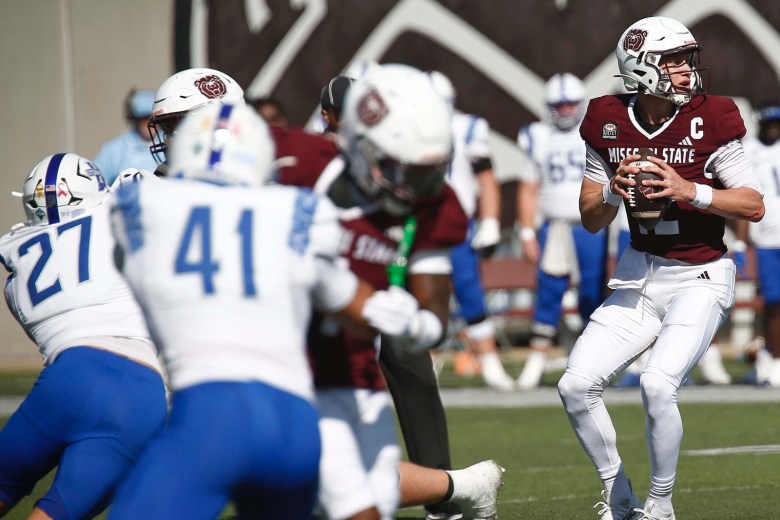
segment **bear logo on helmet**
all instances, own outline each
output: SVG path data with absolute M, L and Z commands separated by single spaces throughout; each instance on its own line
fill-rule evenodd
M 388 109 L 385 103 L 376 90 L 369 90 L 359 102 L 357 109 L 358 117 L 367 127 L 371 127 L 379 123 L 388 113 Z
M 628 32 L 623 42 L 623 47 L 625 51 L 629 51 L 629 50 L 637 52 L 643 47 L 646 38 L 648 34 L 646 30 L 638 29 L 633 29 Z
M 214 99 L 224 97 L 227 91 L 226 85 L 224 83 L 217 75 L 208 75 L 195 81 L 195 85 L 204 96 L 210 99 Z

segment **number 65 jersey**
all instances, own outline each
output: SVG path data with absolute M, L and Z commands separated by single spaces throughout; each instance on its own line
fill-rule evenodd
M 333 204 L 310 191 L 284 186 L 246 187 L 217 185 L 194 180 L 169 179 L 158 182 L 143 182 L 121 187 L 115 200 L 114 229 L 124 253 L 124 272 L 145 312 L 155 341 L 161 349 L 172 391 L 210 381 L 259 381 L 310 400 L 313 394 L 310 370 L 305 350 L 305 336 L 313 302 L 326 313 L 341 310 L 354 298 L 358 279 L 336 259 L 342 231 Z
M 37 344 L 46 366 L 52 363 L 60 353 L 68 347 L 84 345 L 98 347 L 142 362 L 159 370 L 155 347 L 151 340 L 141 310 L 125 280 L 114 265 L 114 239 L 110 228 L 109 207 L 106 201 L 79 216 L 57 224 L 24 227 L 0 237 L 0 260 L 10 274 L 5 286 L 5 297 L 12 312 L 28 334 Z

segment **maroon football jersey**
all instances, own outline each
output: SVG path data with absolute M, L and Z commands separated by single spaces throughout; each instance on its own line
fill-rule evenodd
M 725 97 L 701 95 L 693 97 L 691 102 L 681 107 L 673 118 L 650 135 L 639 125 L 630 103 L 634 94 L 604 96 L 591 100 L 580 129 L 581 138 L 613 169 L 608 174 L 612 175 L 624 157 L 637 153 L 640 148 L 647 147 L 676 170 L 681 177 L 689 181 L 710 186 L 715 189 L 722 189 L 723 185 L 716 179 L 705 176 L 705 167 L 712 154 L 720 147 L 735 139 L 741 139 L 746 132 L 742 118 L 733 100 Z M 636 250 L 693 264 L 705 263 L 721 257 L 727 249 L 723 242 L 725 219 L 708 211 L 700 210 L 685 202 L 672 202 L 663 219 L 653 230 L 643 230 L 633 217 L 628 215 L 632 247 Z
M 323 189 L 343 212 L 341 222 L 346 231 L 340 249 L 342 256 L 348 259 L 352 271 L 379 290 L 389 287 L 386 267 L 396 259 L 398 242 L 403 235 L 404 217 L 396 217 L 376 208 L 366 211 L 359 207 L 365 203 L 346 169 L 331 181 L 329 186 L 318 186 L 318 190 Z M 315 376 L 315 384 L 318 388 L 348 387 L 381 389 L 385 386 L 378 364 L 374 338 L 362 338 L 340 329 L 331 319 L 314 312 L 308 335 L 309 354 Z M 439 197 L 415 211 L 418 226 L 411 252 L 450 248 L 463 242 L 467 232 L 467 218 L 453 190 L 447 185 Z M 281 183 L 313 188 L 325 167 L 338 156 L 338 152 L 329 140 L 321 136 L 298 131 L 276 131 L 272 134 L 277 138 L 277 156 L 295 156 L 298 160 L 295 166 L 281 168 L 278 178 Z

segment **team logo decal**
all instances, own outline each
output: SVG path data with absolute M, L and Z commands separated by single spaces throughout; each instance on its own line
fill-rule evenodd
M 201 78 L 195 81 L 195 85 L 202 94 L 209 99 L 222 98 L 226 93 L 226 86 L 222 80 L 216 75 L 210 75 Z
M 357 109 L 359 118 L 366 126 L 371 127 L 379 123 L 388 113 L 387 107 L 382 99 L 376 90 L 369 90 L 359 102 Z
M 617 140 L 618 136 L 618 123 L 614 122 L 605 122 L 602 127 L 602 139 L 609 140 Z
M 643 46 L 645 42 L 647 35 L 647 31 L 639 29 L 631 29 L 626 36 L 623 42 L 623 47 L 625 51 L 633 51 L 638 52 Z
M 654 188 L 650 186 L 645 186 L 643 185 L 638 187 L 638 190 L 646 197 L 649 195 L 653 194 L 655 192 Z

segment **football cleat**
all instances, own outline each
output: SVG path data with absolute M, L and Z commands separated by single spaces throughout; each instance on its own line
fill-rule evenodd
M 599 508 L 597 512 L 599 516 L 600 520 L 640 520 L 642 512 L 641 513 L 642 502 L 634 492 L 629 481 L 629 488 L 632 494 L 628 497 L 612 497 L 611 493 L 605 490 L 601 491 L 602 500 L 592 507 Z
M 454 489 L 453 500 L 461 506 L 464 512 L 463 519 L 484 520 L 497 520 L 497 500 L 500 489 L 504 484 L 502 476 L 506 470 L 493 460 L 486 460 L 460 470 L 447 471 L 453 481 Z
M 426 506 L 426 515 L 425 520 L 459 520 L 463 519 L 463 515 L 459 507 L 455 504 L 451 502 L 442 502 L 430 506 Z
M 648 500 L 646 505 L 642 508 L 634 509 L 634 513 L 637 514 L 636 520 L 675 520 L 675 515 L 673 510 L 667 513 L 661 513 L 656 502 L 652 500 Z

